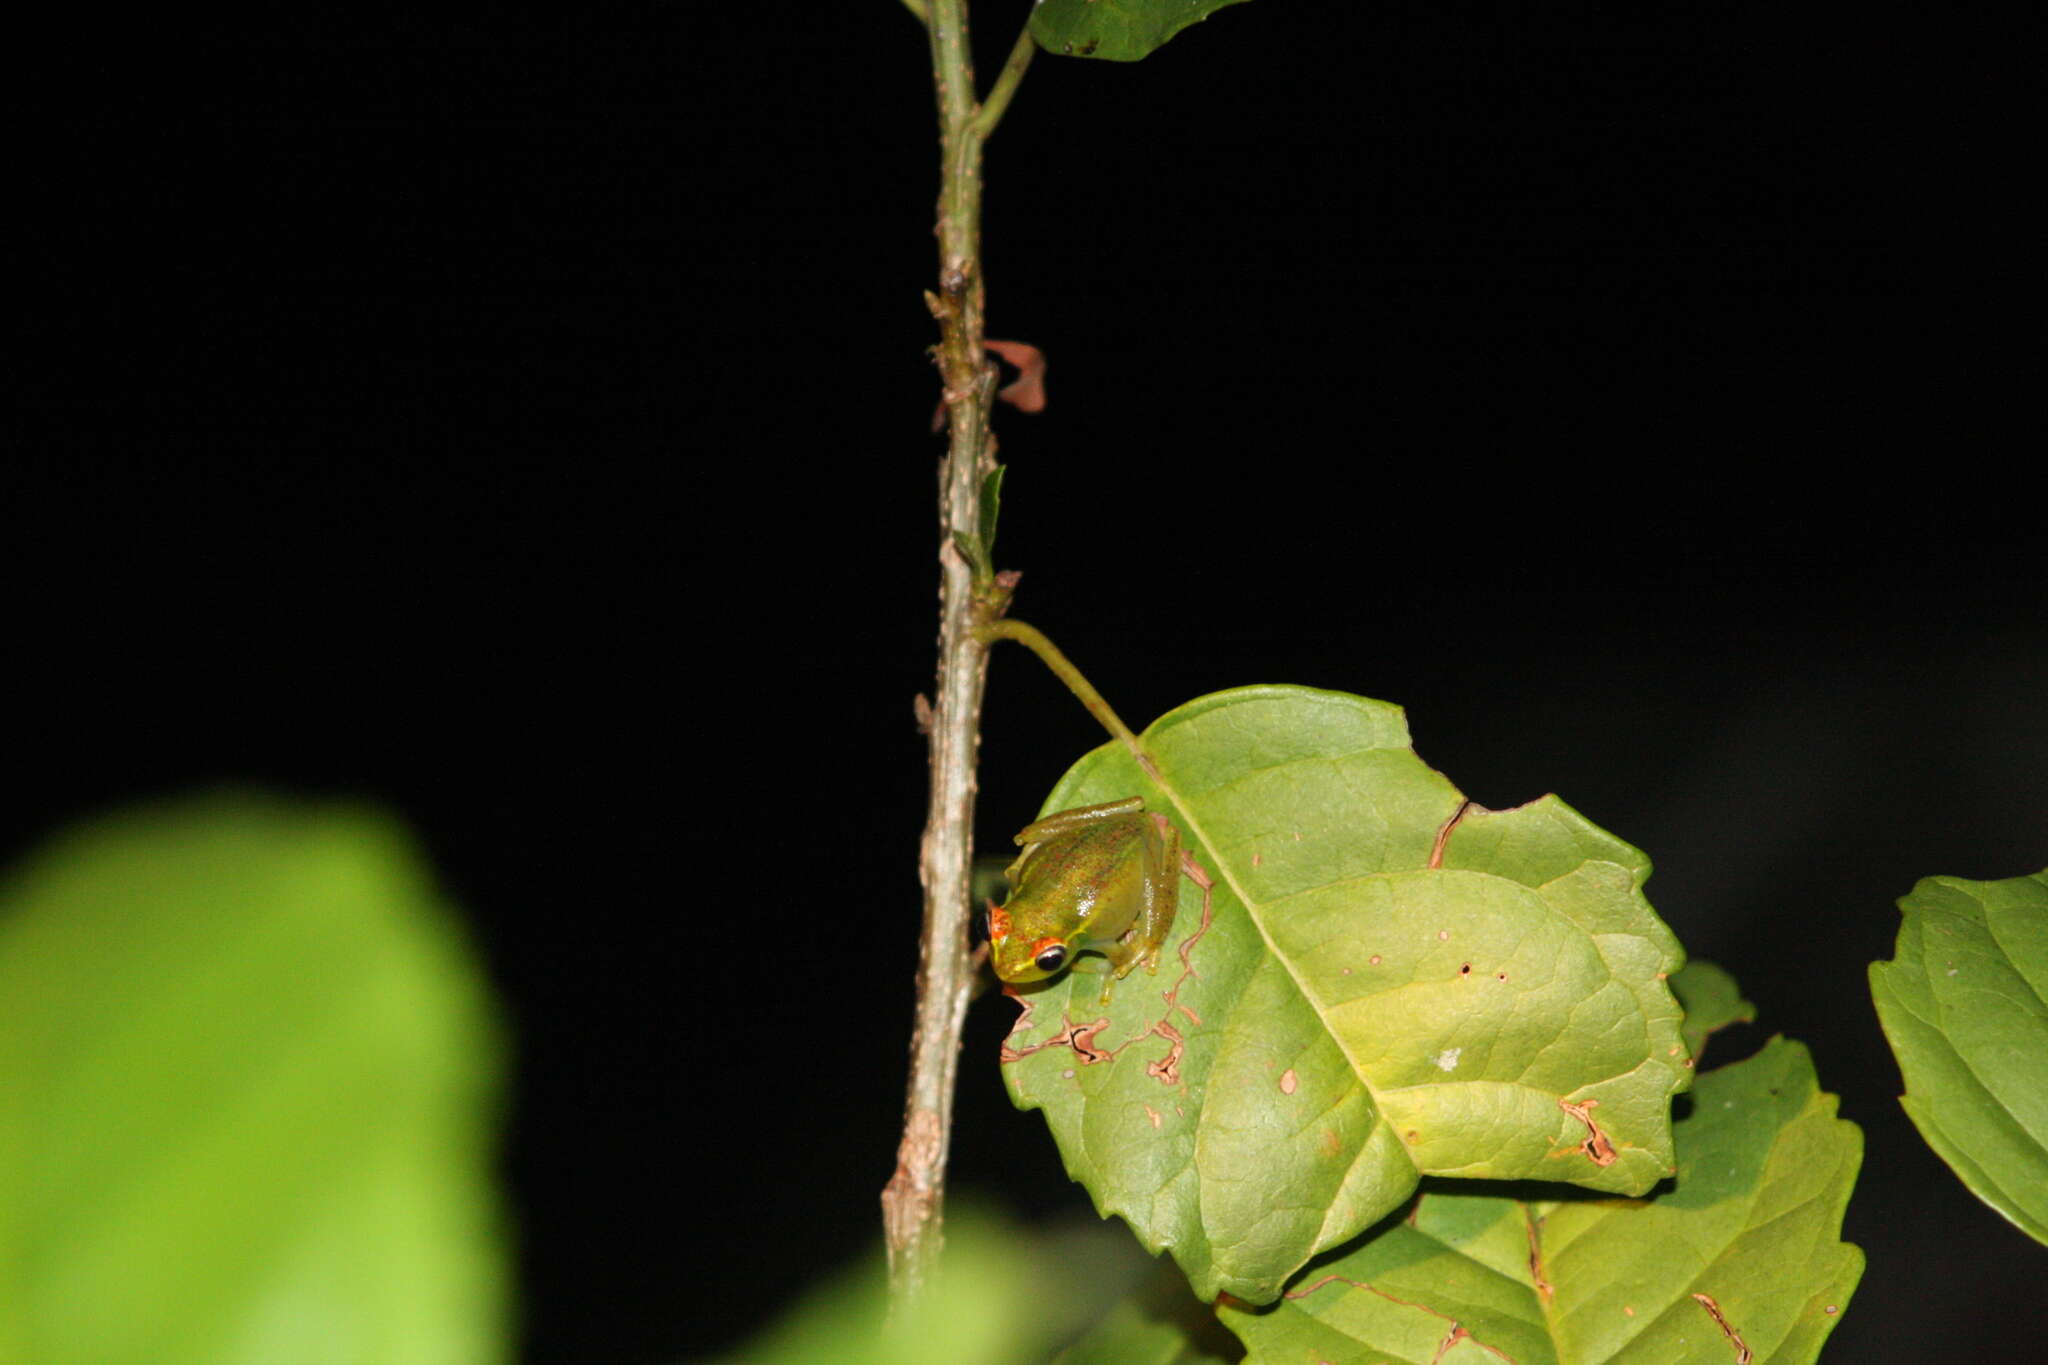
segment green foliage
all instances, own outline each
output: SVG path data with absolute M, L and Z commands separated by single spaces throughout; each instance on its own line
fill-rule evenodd
M 1565 1181 L 1612 1193 L 1642 1195 L 1672 1170 L 1669 1100 L 1691 1077 L 1665 975 L 1679 966 L 1679 947 L 1639 893 L 1648 861 L 1552 797 L 1503 813 L 1474 807 L 1412 752 L 1400 708 L 1340 693 L 1270 685 L 1214 694 L 1173 710 L 1142 737 L 1156 777 L 1115 744 L 1084 756 L 1047 799 L 1047 812 L 1137 795 L 1178 824 L 1186 848 L 1216 884 L 1205 928 L 1201 893 L 1184 881 L 1180 915 L 1158 976 L 1131 975 L 1100 1005 L 1103 977 L 1076 971 L 1018 993 L 1030 1008 L 1007 1044 L 1006 1080 L 1019 1107 L 1043 1109 L 1072 1175 L 1090 1188 L 1100 1210 L 1127 1218 L 1148 1250 L 1170 1249 L 1204 1301 L 1222 1292 L 1265 1303 L 1309 1257 L 1349 1240 L 1407 1199 L 1421 1175 Z
M 1809 1057 L 1799 1045 L 1775 1039 L 1757 1056 L 1700 1077 L 1690 1115 L 1677 1125 L 1678 1173 L 1674 1184 L 1652 1201 L 1456 1193 L 1435 1185 L 1398 1221 L 1347 1251 L 1310 1268 L 1279 1306 L 1262 1313 L 1226 1304 L 1220 1316 L 1251 1348 L 1250 1362 L 1316 1360 L 1404 1365 L 1471 1365 L 1508 1358 L 1522 1365 L 1725 1365 L 1735 1359 L 1791 1365 L 1812 1361 L 1846 1305 L 1863 1268 L 1861 1252 L 1838 1240 L 1841 1219 L 1860 1160 L 1860 1132 L 1835 1116 L 1835 1097 L 1819 1092 Z
M 1686 1012 L 1680 1030 L 1687 1049 L 1697 1063 L 1704 1053 L 1709 1035 L 1734 1023 L 1753 1022 L 1756 1016 L 1755 1005 L 1742 997 L 1734 978 L 1717 964 L 1705 961 L 1692 961 L 1671 979 L 1671 988 Z
M 1041 1365 L 1059 1340 L 1102 1309 L 1103 1290 L 1119 1291 L 1128 1279 L 1127 1239 L 1111 1239 L 1095 1228 L 1071 1235 L 1035 1236 L 956 1202 L 949 1211 L 941 1276 L 931 1288 L 892 1317 L 886 1289 L 885 1263 L 880 1251 L 809 1293 L 786 1317 L 724 1362 L 728 1365 Z
M 276 1365 L 478 1365 L 507 1356 L 507 1261 L 488 1167 L 503 1042 L 481 978 L 408 840 L 388 819 L 357 807 L 226 797 L 138 811 L 69 832 L 10 875 L 0 893 L 0 1329 L 0 1360 L 52 1365 Z
M 1053 1365 L 1222 1365 L 1229 1357 L 1210 1355 L 1188 1340 L 1188 1328 L 1170 1318 L 1149 1318 L 1137 1304 L 1118 1304 L 1087 1336 L 1053 1358 Z
M 995 576 L 993 550 L 999 517 L 1000 493 L 1005 467 L 998 464 L 985 476 L 981 486 L 977 530 L 971 535 L 955 531 L 952 536 L 953 543 L 972 570 L 977 589 L 984 589 Z
M 1183 29 L 1206 18 L 1215 11 L 1244 0 L 1039 0 L 1029 21 L 1033 38 L 1043 49 L 1056 54 L 1128 62 L 1143 59 Z
M 2035 875 L 1988 882 L 1946 877 L 1925 878 L 1899 903 L 1904 914 L 1892 963 L 1873 963 L 1868 971 L 1876 1007 L 1905 1079 L 1904 1107 L 1928 1144 L 1951 1166 L 1972 1192 L 2034 1238 L 2048 1243 L 2048 870 Z
M 1130 1300 L 1114 1308 L 1084 1339 L 1054 1357 L 1053 1365 L 1222 1365 L 1233 1358 L 1210 1353 L 1192 1341 L 1186 1324 L 1173 1319 L 1149 1316 L 1140 1304 Z
M 984 477 L 980 498 L 978 530 L 983 556 L 992 561 L 999 521 L 1001 489 L 1006 467 L 998 464 Z
M 1208 1305 L 1194 1298 L 1185 1281 L 1170 1264 L 1160 1263 L 1146 1286 L 1115 1304 L 1083 1337 L 1053 1358 L 1053 1365 L 1225 1365 L 1243 1358 L 1243 1349 L 1217 1321 Z

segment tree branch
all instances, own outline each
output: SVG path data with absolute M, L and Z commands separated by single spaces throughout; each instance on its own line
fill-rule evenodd
M 980 506 L 984 477 L 995 465 L 989 419 L 998 372 L 985 356 L 984 296 L 979 253 L 982 129 L 970 53 L 966 0 L 924 0 L 941 125 L 942 179 L 938 212 L 939 288 L 926 299 L 940 327 L 939 357 L 950 446 L 941 469 L 939 556 L 941 571 L 940 661 L 929 729 L 931 788 L 919 865 L 926 901 L 904 1127 L 895 1171 L 882 1196 L 892 1296 L 898 1304 L 919 1295 L 928 1284 L 941 1246 L 944 1187 L 962 1025 L 973 982 L 968 931 L 978 728 L 989 651 L 976 630 L 1005 608 L 1014 576 L 977 575 L 957 543 L 981 544 Z

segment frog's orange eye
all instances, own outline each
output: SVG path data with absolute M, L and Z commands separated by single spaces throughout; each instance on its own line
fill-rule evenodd
M 1007 938 L 1011 925 L 1010 916 L 990 899 L 988 903 L 988 917 L 989 935 L 992 940 L 1002 940 Z
M 1068 951 L 1066 945 L 1057 941 L 1053 941 L 1048 944 L 1040 947 L 1033 960 L 1039 970 L 1049 973 L 1055 972 L 1064 964 Z

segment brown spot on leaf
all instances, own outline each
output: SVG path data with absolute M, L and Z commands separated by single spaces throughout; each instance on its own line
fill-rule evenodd
M 1115 1056 L 1114 1051 L 1105 1051 L 1095 1046 L 1095 1040 L 1109 1025 L 1109 1018 L 1103 1017 L 1085 1025 L 1071 1026 L 1070 1045 L 1083 1063 L 1091 1065 L 1110 1060 Z
M 1528 1251 L 1528 1264 L 1533 1286 L 1546 1305 L 1552 1301 L 1555 1291 L 1545 1276 L 1540 1240 L 1541 1219 L 1529 1219 L 1526 1224 Z
M 1341 1283 L 1355 1290 L 1369 1293 L 1402 1307 L 1426 1314 L 1449 1324 L 1450 1330 L 1439 1346 L 1434 1359 L 1441 1360 L 1443 1353 L 1461 1341 L 1467 1340 L 1509 1365 L 1513 1365 L 1512 1358 L 1500 1349 L 1479 1340 L 1449 1315 L 1421 1303 L 1401 1298 L 1369 1282 L 1350 1279 L 1341 1275 L 1327 1274 L 1302 1289 L 1285 1293 L 1283 1297 L 1290 1300 L 1305 1298 L 1331 1283 Z
M 1614 1146 L 1591 1115 L 1591 1111 L 1600 1103 L 1597 1099 L 1590 1099 L 1582 1103 L 1576 1103 L 1560 1098 L 1558 1104 L 1563 1111 L 1586 1126 L 1589 1134 L 1578 1150 L 1597 1166 L 1605 1168 L 1618 1160 Z
M 1473 809 L 1473 803 L 1465 800 L 1437 831 L 1427 865 L 1431 869 L 1441 869 L 1446 844 L 1451 833 L 1469 810 Z
M 1032 1016 L 1035 1011 L 1035 1001 L 1024 999 L 1011 985 L 1003 984 L 1001 993 L 1019 1003 L 1020 1014 L 1003 1041 L 1000 1051 L 1000 1060 L 1005 1063 L 1017 1060 L 1042 1046 L 1032 1048 L 1027 1051 L 1018 1051 L 1011 1046 L 1012 1040 L 1029 1029 Z
M 1280 1078 L 1279 1085 L 1283 1094 L 1292 1095 L 1297 1090 L 1298 1080 L 1296 1072 L 1291 1068 L 1284 1072 Z
M 1005 985 L 1002 993 L 1019 1002 L 1021 1009 L 1019 1016 L 1000 1048 L 999 1059 L 1004 1064 L 1012 1063 L 1049 1048 L 1069 1046 L 1084 1065 L 1091 1065 L 1112 1059 L 1116 1053 L 1095 1047 L 1094 1040 L 1109 1024 L 1108 1017 L 1104 1017 L 1085 1024 L 1077 1024 L 1069 1018 L 1063 1018 L 1062 1028 L 1049 1038 L 1027 1047 L 1016 1048 L 1011 1041 L 1029 1028 L 1036 1001 L 1024 999 L 1013 987 Z
M 1754 1355 L 1744 1342 L 1740 1334 L 1727 1320 L 1715 1299 L 1707 1294 L 1695 1292 L 1691 1295 L 1705 1310 L 1720 1328 L 1730 1344 L 1737 1365 L 1750 1365 Z
M 1170 1046 L 1167 1055 L 1147 1065 L 1147 1074 L 1167 1085 L 1173 1085 L 1179 1082 L 1178 1066 L 1184 1053 L 1184 1038 L 1163 1020 L 1154 1025 L 1152 1032 L 1168 1039 Z
M 1150 1122 L 1155 1130 L 1159 1130 L 1162 1125 L 1162 1116 L 1148 1104 L 1143 1106 Z

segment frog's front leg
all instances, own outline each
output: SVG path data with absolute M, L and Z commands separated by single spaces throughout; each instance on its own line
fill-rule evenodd
M 1150 974 L 1156 972 L 1159 953 L 1172 928 L 1176 916 L 1181 865 L 1181 847 L 1176 827 L 1164 815 L 1152 814 L 1151 819 L 1158 833 L 1144 841 L 1144 873 L 1138 914 L 1131 928 L 1106 953 L 1114 970 L 1110 980 L 1105 982 L 1105 999 L 1111 982 L 1124 978 L 1134 967 L 1141 966 Z

